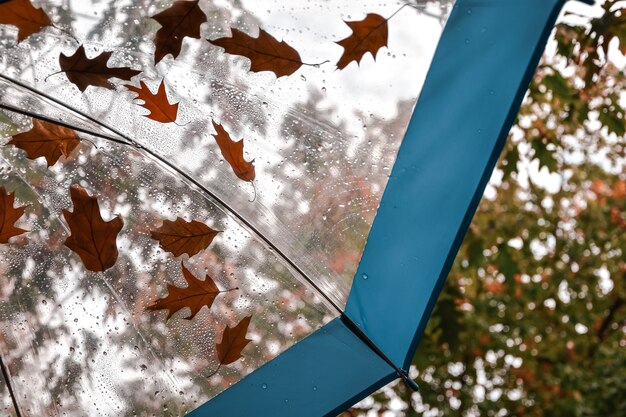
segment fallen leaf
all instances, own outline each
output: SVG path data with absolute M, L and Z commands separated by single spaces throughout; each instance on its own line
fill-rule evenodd
M 4 187 L 0 186 L 0 243 L 7 243 L 10 238 L 27 232 L 27 230 L 15 227 L 14 224 L 23 214 L 27 206 L 14 207 L 14 193 L 8 194 Z
M 236 142 L 233 141 L 228 133 L 221 125 L 216 123 L 213 121 L 213 126 L 217 133 L 213 135 L 219 147 L 224 158 L 229 164 L 237 177 L 244 181 L 253 181 L 255 178 L 255 168 L 253 163 L 254 161 L 249 162 L 244 159 L 243 150 L 243 139 Z
M 296 71 L 303 65 L 299 53 L 292 47 L 283 41 L 279 42 L 268 33 L 261 29 L 257 38 L 252 37 L 239 30 L 232 28 L 232 37 L 226 37 L 208 41 L 217 46 L 224 48 L 226 53 L 243 56 L 250 59 L 251 63 L 250 71 L 254 72 L 269 71 L 274 72 L 277 77 L 287 76 L 292 74 Z
M 169 312 L 167 318 L 168 319 L 176 312 L 186 307 L 190 309 L 191 315 L 185 319 L 190 320 L 205 306 L 210 309 L 217 296 L 221 293 L 227 291 L 220 291 L 212 278 L 207 274 L 204 280 L 198 279 L 181 263 L 184 278 L 187 283 L 187 287 L 182 288 L 169 284 L 167 285 L 168 295 L 165 297 L 157 300 L 146 308 L 151 311 L 168 310 Z
M 182 47 L 182 43 L 185 37 L 200 39 L 200 26 L 206 22 L 206 16 L 199 6 L 199 1 L 187 1 L 181 0 L 175 2 L 171 7 L 151 17 L 163 26 L 157 31 L 155 39 L 155 64 L 159 62 L 168 54 L 172 54 L 173 58 L 177 58 L 180 53 Z
M 74 211 L 63 210 L 63 215 L 72 233 L 64 242 L 66 246 L 79 255 L 85 266 L 88 270 L 95 272 L 105 271 L 114 265 L 118 256 L 116 241 L 117 237 L 123 226 L 123 220 L 118 216 L 107 222 L 102 219 L 96 196 L 89 196 L 86 190 L 78 185 L 71 185 L 70 190 Z
M 164 123 L 175 122 L 178 110 L 178 103 L 170 104 L 166 93 L 164 80 L 159 85 L 156 95 L 152 93 L 145 83 L 141 81 L 141 88 L 130 85 L 126 87 L 139 95 L 134 100 L 141 100 L 144 102 L 141 106 L 150 111 L 147 117 L 158 122 Z
M 13 136 L 12 140 L 7 143 L 26 151 L 28 158 L 33 160 L 43 156 L 46 159 L 48 168 L 58 161 L 61 156 L 69 157 L 72 151 L 79 145 L 80 141 L 79 137 L 75 131 L 71 129 L 51 123 L 35 119 L 33 121 L 33 128 L 27 132 L 21 133 Z
M 377 14 L 369 14 L 361 21 L 344 22 L 352 29 L 353 33 L 346 38 L 336 43 L 344 48 L 344 52 L 337 64 L 338 69 L 342 69 L 349 65 L 354 60 L 358 64 L 365 54 L 370 52 L 375 59 L 376 54 L 380 48 L 387 46 L 388 38 L 388 30 L 387 19 Z
M 0 4 L 0 24 L 8 24 L 18 27 L 18 42 L 22 41 L 29 36 L 40 31 L 43 27 L 51 25 L 50 19 L 42 9 L 36 8 L 32 5 L 30 0 L 13 0 Z
M 174 221 L 164 220 L 162 226 L 155 230 L 151 231 L 152 238 L 159 241 L 162 248 L 167 251 L 171 252 L 174 256 L 179 256 L 185 253 L 192 256 L 207 248 L 219 232 L 202 223 L 195 220 L 188 222 L 179 217 Z
M 65 54 L 61 53 L 59 60 L 61 71 L 65 73 L 70 82 L 76 85 L 81 92 L 85 91 L 88 86 L 96 86 L 110 89 L 114 89 L 109 80 L 111 78 L 117 78 L 122 80 L 129 81 L 133 77 L 142 72 L 125 67 L 119 67 L 111 68 L 106 65 L 113 52 L 103 52 L 92 59 L 87 57 L 82 44 L 73 55 L 66 56 Z
M 251 320 L 251 315 L 243 319 L 235 326 L 231 328 L 227 326 L 224 330 L 221 341 L 216 344 L 217 357 L 221 365 L 227 365 L 236 361 L 242 357 L 242 351 L 252 340 L 245 337 Z

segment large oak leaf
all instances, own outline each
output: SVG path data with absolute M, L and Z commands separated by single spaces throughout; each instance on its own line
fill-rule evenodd
M 43 27 L 51 25 L 51 21 L 44 11 L 33 6 L 30 0 L 13 0 L 0 4 L 0 24 L 8 24 L 18 27 L 18 42 L 22 41 L 27 37 L 35 33 L 40 31 Z
M 72 233 L 64 242 L 66 246 L 79 255 L 85 266 L 88 270 L 95 272 L 105 271 L 114 265 L 118 256 L 118 250 L 116 244 L 117 237 L 123 226 L 123 220 L 118 216 L 106 223 L 101 216 L 97 197 L 88 195 L 87 191 L 78 185 L 71 185 L 70 192 L 73 205 L 73 213 L 63 209 L 63 215 Z
M 85 91 L 88 86 L 96 86 L 110 89 L 114 89 L 109 80 L 111 78 L 117 78 L 122 80 L 129 81 L 134 76 L 142 72 L 125 67 L 119 67 L 111 68 L 106 65 L 113 52 L 104 52 L 93 58 L 87 58 L 83 44 L 71 55 L 67 56 L 61 52 L 59 60 L 61 71 L 65 73 L 70 82 L 76 85 L 81 92 Z
M 143 104 L 140 105 L 151 112 L 145 116 L 158 122 L 164 123 L 175 122 L 178 111 L 178 103 L 170 104 L 167 95 L 164 81 L 161 82 L 156 93 L 152 93 L 146 84 L 142 80 L 140 83 L 141 87 L 137 87 L 130 85 L 126 87 L 139 95 L 134 100 L 142 100 Z
M 354 31 L 350 36 L 336 43 L 344 48 L 344 52 L 337 64 L 338 69 L 343 69 L 353 61 L 359 63 L 365 54 L 370 52 L 375 59 L 376 54 L 380 48 L 387 46 L 388 38 L 388 30 L 387 19 L 377 14 L 368 14 L 362 21 L 356 21 L 344 22 Z
M 8 193 L 4 187 L 0 186 L 0 243 L 7 243 L 10 238 L 22 234 L 26 232 L 26 230 L 15 227 L 14 224 L 23 214 L 27 206 L 14 207 L 14 193 Z
M 164 220 L 162 226 L 155 230 L 151 231 L 152 238 L 159 241 L 162 248 L 167 251 L 171 252 L 174 256 L 179 256 L 185 253 L 192 256 L 207 248 L 219 232 L 202 223 L 195 220 L 188 222 L 179 217 L 174 221 Z
M 210 309 L 217 296 L 224 291 L 220 291 L 212 278 L 207 274 L 204 280 L 197 279 L 185 266 L 181 264 L 184 279 L 187 283 L 187 287 L 182 288 L 169 284 L 167 285 L 168 295 L 155 301 L 146 308 L 151 311 L 168 310 L 167 320 L 175 313 L 184 308 L 190 308 L 191 315 L 184 318 L 190 320 L 205 306 Z
M 279 42 L 268 33 L 261 29 L 258 38 L 254 38 L 248 35 L 243 32 L 233 28 L 231 37 L 227 37 L 211 40 L 209 42 L 220 47 L 224 48 L 226 53 L 243 56 L 249 58 L 251 62 L 251 66 L 250 71 L 254 72 L 269 71 L 274 72 L 277 77 L 287 76 L 292 74 L 296 71 L 303 65 L 299 53 L 292 47 L 283 41 Z
M 55 164 L 61 156 L 69 157 L 71 153 L 80 143 L 80 138 L 74 130 L 48 122 L 34 119 L 32 129 L 26 132 L 15 135 L 8 143 L 24 150 L 30 159 L 45 158 L 49 167 Z
M 224 330 L 221 341 L 216 344 L 217 355 L 220 365 L 227 365 L 236 361 L 242 357 L 242 351 L 252 340 L 245 337 L 251 320 L 251 315 L 243 319 L 235 326 L 231 328 L 227 326 Z
M 244 159 L 243 148 L 243 139 L 236 142 L 232 140 L 229 134 L 221 125 L 216 123 L 213 121 L 213 126 L 217 133 L 213 135 L 219 147 L 224 158 L 229 164 L 237 177 L 244 181 L 253 181 L 255 178 L 255 168 L 253 162 L 255 161 L 247 161 Z
M 157 31 L 155 39 L 155 64 L 161 61 L 167 54 L 171 54 L 176 59 L 180 53 L 184 38 L 188 37 L 200 39 L 200 26 L 206 22 L 206 16 L 199 6 L 199 1 L 192 1 L 178 0 L 171 7 L 151 17 L 163 26 Z

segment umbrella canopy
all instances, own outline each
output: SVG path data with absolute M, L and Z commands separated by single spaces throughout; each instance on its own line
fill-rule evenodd
M 249 416 L 334 415 L 397 377 L 414 386 L 407 373 L 415 347 L 506 138 L 507 133 L 564 0 L 464 0 L 365 2 L 188 1 L 56 2 L 11 0 L 0 3 L 0 127 L 2 137 L 0 215 L 0 350 L 4 380 L 0 404 L 15 415 L 106 416 L 190 415 Z

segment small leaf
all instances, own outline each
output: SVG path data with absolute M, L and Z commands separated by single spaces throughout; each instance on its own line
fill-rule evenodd
M 151 17 L 163 26 L 157 31 L 155 39 L 155 64 L 161 61 L 167 54 L 171 54 L 176 59 L 180 53 L 184 38 L 188 37 L 200 39 L 200 26 L 206 22 L 206 16 L 199 6 L 199 1 L 186 1 L 177 1 L 169 8 Z
M 0 24 L 8 24 L 18 27 L 18 42 L 22 41 L 29 36 L 40 31 L 43 27 L 51 25 L 50 19 L 42 9 L 36 8 L 32 5 L 30 0 L 13 0 L 0 4 Z
M 228 133 L 221 125 L 216 123 L 213 121 L 213 126 L 217 133 L 213 135 L 225 160 L 228 162 L 236 176 L 242 180 L 249 182 L 255 180 L 255 168 L 253 162 L 255 161 L 245 161 L 243 153 L 243 139 L 236 142 L 233 141 Z
M 227 326 L 224 330 L 222 338 L 220 342 L 216 344 L 216 348 L 218 359 L 221 365 L 227 365 L 236 361 L 242 357 L 242 352 L 243 350 L 251 340 L 246 338 L 246 334 L 251 320 L 251 315 L 243 319 L 235 326 L 231 328 Z
M 520 156 L 518 146 L 514 143 L 509 149 L 506 154 L 505 159 L 504 158 L 505 163 L 502 168 L 503 172 L 503 180 L 507 179 L 513 172 L 517 172 L 518 167 L 517 166 L 518 162 L 520 162 Z
M 207 248 L 219 232 L 204 224 L 196 221 L 187 222 L 183 219 L 179 217 L 174 221 L 164 220 L 162 226 L 155 230 L 151 231 L 152 238 L 159 241 L 162 248 L 175 256 L 179 256 L 185 253 L 192 256 Z
M 260 29 L 258 38 L 254 38 L 238 30 L 233 28 L 231 37 L 226 37 L 208 41 L 211 43 L 224 48 L 226 53 L 243 56 L 251 60 L 251 65 L 250 71 L 254 72 L 269 71 L 273 72 L 278 77 L 291 75 L 303 65 L 299 53 L 292 47 L 283 41 L 279 42 L 268 33 Z
M 534 149 L 535 153 L 534 157 L 538 159 L 539 163 L 539 170 L 545 166 L 549 172 L 556 172 L 558 168 L 558 162 L 554 155 L 555 151 L 550 151 L 544 142 L 541 138 L 537 138 L 531 142 L 531 147 Z
M 88 86 L 96 86 L 110 89 L 114 89 L 109 80 L 111 78 L 117 78 L 122 80 L 129 81 L 133 77 L 142 72 L 125 67 L 108 68 L 107 63 L 113 52 L 103 52 L 97 56 L 90 59 L 86 55 L 83 45 L 81 45 L 73 55 L 67 56 L 61 52 L 59 60 L 61 71 L 65 73 L 70 82 L 76 85 L 81 92 L 85 91 Z
M 559 73 L 555 72 L 554 74 L 548 75 L 543 79 L 543 83 L 548 89 L 552 91 L 553 95 L 567 101 L 573 100 L 576 96 L 576 91 L 571 87 L 566 79 Z
M 342 40 L 335 42 L 344 48 L 344 52 L 337 64 L 338 69 L 343 69 L 353 61 L 360 62 L 366 53 L 370 52 L 375 59 L 376 54 L 380 48 L 387 46 L 388 38 L 388 30 L 387 19 L 377 14 L 368 14 L 363 20 L 359 21 L 344 22 L 352 29 L 353 34 Z
M 126 87 L 139 95 L 135 98 L 144 102 L 141 106 L 150 111 L 150 112 L 146 117 L 161 123 L 175 122 L 177 115 L 179 103 L 170 104 L 166 93 L 164 80 L 159 85 L 156 95 L 152 93 L 145 83 L 141 81 L 141 88 L 130 85 Z
M 604 106 L 599 109 L 599 113 L 598 120 L 602 125 L 607 127 L 609 133 L 613 133 L 620 137 L 626 135 L 626 120 L 623 109 L 618 105 L 614 105 L 610 106 Z
M 515 259 L 511 253 L 509 248 L 507 244 L 500 244 L 498 247 L 498 252 L 495 261 L 497 265 L 498 269 L 505 277 L 510 279 L 520 272 L 518 265 Z
M 26 151 L 28 158 L 33 160 L 43 156 L 46 159 L 48 168 L 58 161 L 61 156 L 69 157 L 71 153 L 79 144 L 80 140 L 77 134 L 74 130 L 61 126 L 36 119 L 33 119 L 33 128 L 27 132 L 21 133 L 13 136 L 12 140 L 7 143 Z
M 190 320 L 205 306 L 210 309 L 217 296 L 224 291 L 220 291 L 212 278 L 207 274 L 204 280 L 199 280 L 181 263 L 184 278 L 187 283 L 187 287 L 182 288 L 167 284 L 168 295 L 164 298 L 157 300 L 146 308 L 151 311 L 156 311 L 165 309 L 169 311 L 167 318 L 168 319 L 176 312 L 186 307 L 190 308 L 191 316 L 184 318 Z
M 22 216 L 27 206 L 14 207 L 14 193 L 8 194 L 4 187 L 0 186 L 0 243 L 7 243 L 10 238 L 27 232 L 28 231 L 14 226 L 15 222 Z
M 123 220 L 118 216 L 107 222 L 102 219 L 98 203 L 97 197 L 88 195 L 87 191 L 78 185 L 71 185 L 70 192 L 74 211 L 63 210 L 63 215 L 72 233 L 64 242 L 66 246 L 79 255 L 83 263 L 88 270 L 95 272 L 105 271 L 114 265 L 118 256 L 116 241 L 117 237 L 123 226 Z

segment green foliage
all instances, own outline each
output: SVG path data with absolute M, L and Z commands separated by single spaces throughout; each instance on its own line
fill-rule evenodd
M 482 200 L 412 363 L 422 392 L 414 395 L 400 383 L 376 395 L 374 402 L 352 409 L 349 415 L 360 415 L 368 409 L 379 415 L 394 409 L 389 415 L 468 416 L 626 416 L 626 199 L 624 95 L 625 74 L 607 58 L 609 52 L 617 54 L 615 38 L 622 53 L 626 53 L 626 10 L 623 3 L 613 0 L 602 4 L 603 14 L 597 18 L 573 19 L 581 24 L 560 23 L 555 30 L 556 52 L 545 57 L 533 80 L 499 167 L 503 174 L 501 182 L 494 183 L 496 197 Z M 537 173 L 534 161 L 561 179 L 558 187 L 546 187 L 546 170 Z

